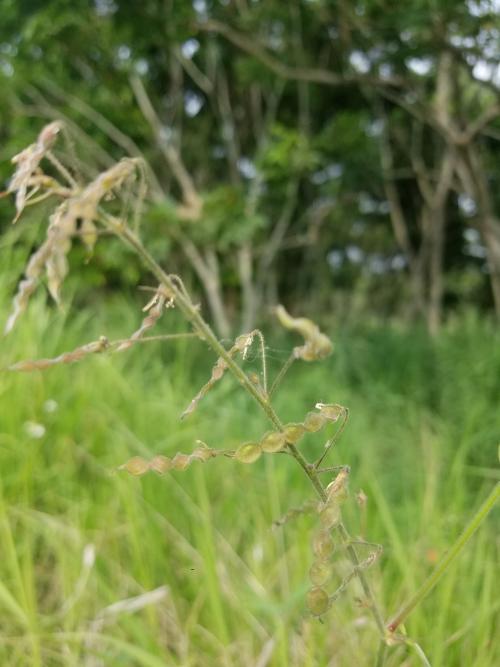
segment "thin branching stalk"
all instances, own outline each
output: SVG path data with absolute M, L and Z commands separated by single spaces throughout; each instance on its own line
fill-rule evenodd
M 284 426 L 266 396 L 252 382 L 247 375 L 228 353 L 216 336 L 209 325 L 200 314 L 198 309 L 170 276 L 163 270 L 134 233 L 121 220 L 106 214 L 101 217 L 105 224 L 111 229 L 128 245 L 133 249 L 158 280 L 160 284 L 167 292 L 173 294 L 177 307 L 200 335 L 219 357 L 223 359 L 227 367 L 246 391 L 251 395 L 277 430 L 283 432 Z M 347 544 L 347 551 L 370 607 L 373 616 L 381 636 L 385 637 L 385 628 L 383 618 L 370 586 L 360 566 L 361 562 L 354 547 L 351 542 L 351 537 L 341 521 L 337 527 L 340 536 L 343 542 Z M 320 499 L 325 502 L 327 498 L 325 490 L 313 465 L 308 462 L 294 444 L 287 443 L 287 449 L 306 474 Z
M 292 352 L 285 363 L 280 370 L 273 383 L 269 391 L 268 397 L 271 398 L 284 378 L 289 369 L 295 360 L 295 354 Z
M 497 483 L 487 498 L 473 517 L 462 533 L 437 565 L 431 574 L 424 582 L 413 596 L 403 606 L 394 618 L 388 623 L 387 628 L 390 633 L 394 633 L 397 629 L 407 618 L 415 608 L 432 590 L 437 584 L 453 562 L 461 552 L 476 531 L 492 509 L 500 497 L 500 483 Z

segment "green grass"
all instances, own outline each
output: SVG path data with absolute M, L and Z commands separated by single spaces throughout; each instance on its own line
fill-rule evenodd
M 271 530 L 273 519 L 313 496 L 307 480 L 291 458 L 268 455 L 250 467 L 222 458 L 162 477 L 151 474 L 138 479 L 115 470 L 131 456 L 190 452 L 197 437 L 214 447 L 229 448 L 268 429 L 263 416 L 228 376 L 206 397 L 192 416 L 180 423 L 179 416 L 208 375 L 212 358 L 200 342 L 192 340 L 139 346 L 121 355 L 102 355 L 77 364 L 29 374 L 0 374 L 0 664 L 12 666 L 165 666 L 361 666 L 373 664 L 379 640 L 355 580 L 321 623 L 309 617 L 304 604 L 315 517 L 300 517 L 280 530 Z M 497 452 L 500 435 L 500 337 L 488 323 L 464 316 L 432 343 L 423 333 L 387 328 L 331 331 L 337 347 L 331 359 L 321 365 L 301 364 L 292 369 L 275 401 L 283 420 L 300 421 L 317 401 L 343 403 L 352 411 L 348 427 L 330 460 L 351 465 L 351 496 L 344 511 L 351 532 L 384 546 L 383 558 L 366 573 L 388 617 L 414 592 L 498 479 Z M 498 514 L 495 510 L 436 589 L 411 616 L 405 629 L 423 648 L 433 667 L 491 667 L 500 664 L 500 648 L 494 629 L 500 610 L 498 576 Z M 11 336 L 2 342 L 0 365 L 23 358 L 55 355 L 104 333 L 119 338 L 133 331 L 140 319 L 126 302 L 107 306 L 92 314 L 87 310 L 69 320 L 36 302 Z M 297 340 L 284 338 L 269 341 L 269 362 L 274 373 Z M 402 646 L 390 651 L 387 665 L 420 665 L 419 658 Z M 335 554 L 335 575 L 339 583 L 350 569 L 342 550 Z M 168 312 L 157 330 L 178 330 L 176 312 Z M 45 426 L 45 434 L 38 439 L 30 435 L 30 421 Z M 353 498 L 360 488 L 369 496 L 362 512 Z M 322 440 L 309 439 L 300 448 L 318 453 Z M 122 602 L 159 589 L 155 597 L 139 597 L 136 606 Z M 91 545 L 95 551 L 95 562 L 82 562 Z

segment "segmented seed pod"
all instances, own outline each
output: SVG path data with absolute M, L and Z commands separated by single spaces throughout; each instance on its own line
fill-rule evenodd
M 168 457 L 161 455 L 156 455 L 149 463 L 149 469 L 159 474 L 163 474 L 168 471 L 172 468 L 172 461 Z
M 326 486 L 327 502 L 335 500 L 336 504 L 342 502 L 347 498 L 348 482 L 350 471 L 349 467 L 345 466 L 338 474 L 334 480 Z
M 345 408 L 343 406 L 336 404 L 327 404 L 317 403 L 316 408 L 320 410 L 320 413 L 327 419 L 334 422 L 338 420 L 341 415 L 345 412 Z
M 309 412 L 306 416 L 303 424 L 306 431 L 313 433 L 319 431 L 324 425 L 326 421 L 325 415 L 320 412 Z
M 324 505 L 320 512 L 320 521 L 323 527 L 328 529 L 336 526 L 339 522 L 341 517 L 340 508 L 337 503 L 332 503 Z
M 191 459 L 197 459 L 203 462 L 217 455 L 215 451 L 211 449 L 205 444 L 201 444 L 197 449 L 195 449 L 191 455 Z
M 234 455 L 235 459 L 243 463 L 251 464 L 258 460 L 261 456 L 262 450 L 259 444 L 255 443 L 245 443 L 238 448 Z
M 307 595 L 307 606 L 311 613 L 316 616 L 320 616 L 325 613 L 328 609 L 330 604 L 328 593 L 323 589 L 319 587 L 315 587 L 310 590 Z
M 305 432 L 305 429 L 303 425 L 298 423 L 292 423 L 285 426 L 284 431 L 285 438 L 286 442 L 291 444 L 295 444 L 301 439 Z
M 149 470 L 149 462 L 141 457 L 137 456 L 132 458 L 120 467 L 121 470 L 125 470 L 131 474 L 138 476 L 142 475 Z
M 190 456 L 185 454 L 177 453 L 172 460 L 172 469 L 180 471 L 184 471 L 188 467 L 190 463 Z
M 273 453 L 277 452 L 281 450 L 285 447 L 286 442 L 285 438 L 285 434 L 277 431 L 270 431 L 263 436 L 260 442 L 260 445 L 263 451 L 267 453 Z
M 330 535 L 328 530 L 322 530 L 315 535 L 313 539 L 313 551 L 315 555 L 318 559 L 325 559 L 329 558 L 334 553 L 335 545 Z
M 328 561 L 324 560 L 316 560 L 312 565 L 309 571 L 309 578 L 312 584 L 319 587 L 327 583 L 330 579 L 332 574 L 332 570 L 331 565 Z

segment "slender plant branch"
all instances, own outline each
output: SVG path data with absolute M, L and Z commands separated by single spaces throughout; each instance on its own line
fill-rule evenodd
M 273 394 L 281 383 L 287 372 L 295 360 L 295 354 L 292 352 L 285 363 L 280 370 L 273 383 L 270 389 L 268 395 L 269 400 Z
M 270 421 L 280 432 L 284 432 L 284 426 L 266 396 L 254 385 L 247 375 L 227 352 L 214 333 L 209 325 L 200 314 L 198 309 L 189 298 L 179 287 L 174 279 L 163 270 L 134 233 L 121 220 L 104 213 L 101 220 L 111 229 L 128 245 L 133 249 L 166 290 L 174 296 L 177 307 L 200 335 L 225 363 L 227 367 L 239 382 L 260 406 Z M 371 589 L 363 571 L 359 568 L 360 562 L 356 551 L 351 542 L 351 537 L 341 521 L 337 528 L 343 542 L 347 544 L 347 551 L 365 595 L 370 604 L 370 608 L 379 631 L 383 638 L 386 633 L 383 618 Z M 287 447 L 289 452 L 305 472 L 319 497 L 324 502 L 327 498 L 325 490 L 313 465 L 307 462 L 295 445 L 289 443 Z
M 383 638 L 380 642 L 375 664 L 375 667 L 384 667 L 387 651 L 387 645 L 384 639 Z
M 402 624 L 415 608 L 431 591 L 437 584 L 448 569 L 453 561 L 458 556 L 494 506 L 500 497 L 500 483 L 497 483 L 487 498 L 473 517 L 462 533 L 437 565 L 434 570 L 417 591 L 388 624 L 387 628 L 390 633 L 394 633 L 398 627 Z
M 265 342 L 263 334 L 260 330 L 256 330 L 256 335 L 259 337 L 261 356 L 262 365 L 263 387 L 264 393 L 267 397 L 267 366 L 265 350 Z
M 334 446 L 342 434 L 344 430 L 348 420 L 349 416 L 349 412 L 347 408 L 342 408 L 342 421 L 337 431 L 327 442 L 324 448 L 324 451 L 320 457 L 314 465 L 315 470 L 318 471 L 320 466 L 332 447 Z

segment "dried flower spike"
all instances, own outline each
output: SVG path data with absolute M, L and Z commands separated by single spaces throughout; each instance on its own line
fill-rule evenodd
M 28 190 L 32 184 L 31 180 L 33 176 L 37 171 L 41 161 L 56 141 L 57 136 L 62 128 L 62 124 L 56 121 L 45 126 L 41 131 L 36 142 L 32 144 L 13 157 L 11 161 L 16 165 L 16 169 L 10 181 L 7 192 L 16 193 L 16 214 L 14 222 L 18 220 L 24 208 L 29 197 Z

